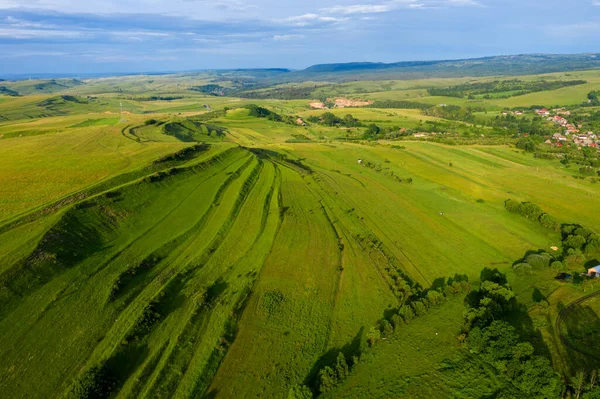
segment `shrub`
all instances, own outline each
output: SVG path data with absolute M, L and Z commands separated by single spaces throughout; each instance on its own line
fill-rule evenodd
M 561 224 L 558 220 L 553 217 L 549 215 L 544 213 L 540 218 L 539 220 L 541 225 L 546 228 L 551 229 L 555 231 L 559 231 L 561 226 Z
M 381 334 L 379 329 L 372 326 L 367 334 L 367 341 L 371 347 L 372 346 L 375 345 L 379 340 L 381 338 Z
M 442 303 L 444 299 L 443 295 L 439 292 L 434 290 L 429 290 L 427 294 L 427 299 L 432 306 L 434 306 L 438 305 Z
M 288 399 L 310 399 L 314 398 L 312 393 L 308 387 L 304 385 L 293 385 L 288 394 Z
M 394 330 L 392 326 L 389 321 L 384 319 L 381 323 L 381 328 L 382 336 L 385 337 L 391 337 L 393 333 Z
M 535 254 L 529 255 L 526 259 L 526 263 L 527 263 L 532 266 L 531 267 L 540 269 L 549 267 L 551 260 L 552 262 L 552 258 L 549 254 L 545 253 L 541 253 L 543 254 Z
M 391 323 L 393 326 L 396 331 L 404 322 L 401 316 L 397 314 L 393 314 L 391 318 Z
M 551 263 L 551 268 L 555 270 L 560 270 L 564 267 L 563 266 L 562 262 L 558 261 L 555 261 Z
M 416 301 L 411 304 L 417 316 L 422 316 L 426 314 L 427 312 L 427 308 L 423 302 L 421 301 Z
M 519 275 L 522 275 L 531 274 L 532 270 L 532 266 L 527 263 L 520 263 L 513 266 L 513 270 Z
M 334 388 L 337 382 L 334 370 L 331 367 L 327 366 L 319 371 L 318 381 L 319 379 L 319 392 L 324 393 L 328 392 Z
M 414 311 L 411 307 L 407 305 L 403 305 L 399 310 L 399 314 L 404 320 L 407 323 L 413 319 L 414 319 L 415 315 Z
M 108 397 L 116 385 L 116 381 L 113 375 L 111 375 L 103 365 L 96 365 L 87 370 L 75 383 L 72 388 L 69 396 L 76 399 L 99 398 Z
M 582 236 L 578 235 L 571 235 L 567 237 L 567 238 L 564 242 L 564 246 L 568 248 L 578 249 L 582 249 L 582 248 L 586 243 L 586 238 Z

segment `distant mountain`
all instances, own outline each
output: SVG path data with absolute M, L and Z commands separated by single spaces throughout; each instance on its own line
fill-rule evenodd
M 380 79 L 411 79 L 429 77 L 453 77 L 476 76 L 514 75 L 548 73 L 600 68 L 600 53 L 589 53 L 587 54 L 559 55 L 553 54 L 528 54 L 504 56 L 496 56 L 470 59 L 423 61 L 413 61 L 390 63 L 357 62 L 314 65 L 304 70 L 286 74 L 285 78 L 293 80 L 311 79 L 316 80 Z
M 356 62 L 346 63 L 322 64 L 312 66 L 304 70 L 306 72 L 325 73 L 323 72 L 340 72 L 362 70 L 375 70 L 396 68 L 417 67 L 428 66 L 449 61 L 406 61 L 408 62 L 388 63 Z

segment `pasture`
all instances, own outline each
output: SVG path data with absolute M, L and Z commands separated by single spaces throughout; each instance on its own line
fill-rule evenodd
M 563 306 L 598 288 L 590 283 L 555 281 L 556 272 L 580 273 L 591 259 L 572 258 L 561 270 L 546 269 L 520 276 L 511 267 L 529 251 L 560 252 L 561 234 L 505 209 L 505 199 L 535 203 L 562 222 L 582 224 L 596 230 L 599 222 L 600 185 L 574 177 L 579 167 L 537 157 L 512 145 L 485 144 L 451 145 L 405 137 L 400 140 L 367 139 L 362 136 L 368 124 L 418 130 L 428 123 L 445 123 L 460 132 L 479 128 L 472 141 L 488 132 L 472 124 L 427 116 L 417 109 L 346 108 L 328 110 L 340 118 L 350 113 L 362 124 L 351 129 L 311 122 L 306 126 L 251 115 L 245 105 L 256 104 L 282 116 L 310 118 L 326 111 L 309 109 L 308 99 L 264 100 L 206 95 L 189 88 L 213 82 L 214 76 L 209 73 L 103 78 L 74 82 L 6 83 L 24 96 L 0 99 L 0 342 L 0 396 L 89 398 L 188 397 L 286 397 L 292 387 L 304 384 L 313 388 L 321 368 L 335 360 L 336 353 L 365 349 L 347 378 L 321 397 L 418 397 L 429 398 L 494 396 L 507 382 L 468 351 L 458 338 L 464 323 L 465 295 L 455 297 L 397 330 L 394 335 L 367 350 L 366 333 L 422 292 L 458 275 L 477 287 L 485 268 L 506 274 L 521 310 L 511 322 L 532 327 L 524 333 L 567 379 L 581 368 L 597 367 L 596 361 L 578 357 L 562 344 L 552 324 Z M 493 120 L 503 108 L 537 105 L 579 105 L 600 82 L 598 71 L 518 77 L 524 81 L 586 79 L 586 84 L 506 98 L 475 99 L 429 96 L 428 89 L 497 79 L 493 78 L 427 79 L 407 81 L 305 82 L 322 96 L 483 106 L 477 117 Z M 565 331 L 577 346 L 593 349 L 594 327 L 584 321 L 596 317 L 596 299 L 568 315 Z

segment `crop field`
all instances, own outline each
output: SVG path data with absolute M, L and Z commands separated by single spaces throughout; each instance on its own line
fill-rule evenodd
M 600 89 L 600 72 L 589 71 L 517 77 L 524 84 L 582 79 L 585 83 L 519 95 L 512 92 L 491 93 L 489 98 L 431 95 L 430 90 L 493 82 L 509 77 L 285 83 L 236 92 L 240 71 L 231 76 L 214 72 L 76 80 L 62 79 L 1 83 L 20 95 L 0 99 L 0 397 L 55 398 L 246 398 L 289 398 L 488 397 L 519 394 L 509 378 L 469 346 L 465 319 L 489 273 L 505 276 L 514 295 L 512 311 L 502 315 L 566 381 L 582 370 L 598 369 L 598 297 L 592 297 L 565 314 L 559 331 L 555 323 L 567 305 L 600 289 L 600 285 L 580 275 L 600 259 L 599 247 L 587 246 L 585 253 L 567 250 L 568 233 L 507 209 L 506 200 L 535 204 L 562 224 L 582 225 L 598 233 L 600 186 L 588 167 L 522 149 L 518 141 L 528 136 L 507 134 L 501 138 L 495 125 L 505 108 L 558 105 L 579 113 L 591 91 Z M 384 107 L 310 109 L 313 100 L 344 98 L 390 102 Z M 470 119 L 426 112 L 428 107 L 410 108 L 411 103 L 478 108 Z M 560 262 L 520 273 L 517 267 L 532 255 L 547 254 Z M 341 353 L 349 364 L 336 368 L 337 382 L 326 388 L 326 370 L 337 362 Z M 204 93 L 196 88 L 215 83 L 239 96 Z M 310 396 L 292 396 L 299 386 L 310 392 Z M 282 98 L 253 98 L 274 91 Z M 568 280 L 555 280 L 557 273 L 570 274 Z M 426 311 L 413 304 L 428 299 Z

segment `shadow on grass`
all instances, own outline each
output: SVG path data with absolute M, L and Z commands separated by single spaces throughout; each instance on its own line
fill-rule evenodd
M 360 344 L 364 341 L 365 327 L 363 326 L 352 340 L 345 345 L 339 348 L 333 348 L 329 350 L 317 360 L 309 372 L 304 381 L 305 385 L 313 389 L 317 386 L 317 382 L 319 370 L 327 366 L 333 366 L 335 363 L 339 353 L 343 353 L 347 360 L 351 359 L 355 356 L 360 356 L 362 348 Z M 352 362 L 348 363 L 352 368 Z

